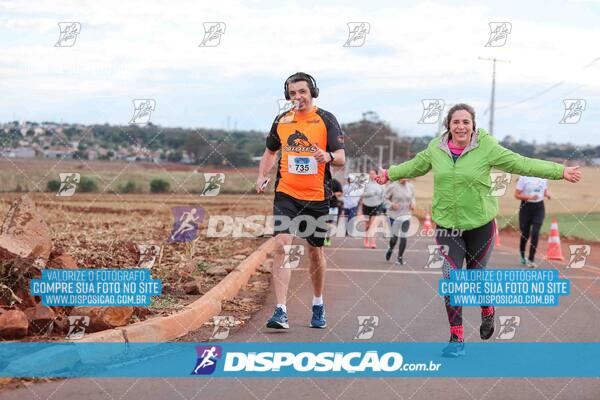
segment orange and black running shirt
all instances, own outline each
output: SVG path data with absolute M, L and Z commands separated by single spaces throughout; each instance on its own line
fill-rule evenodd
M 316 162 L 314 156 L 315 146 L 327 152 L 332 152 L 344 148 L 344 137 L 338 121 L 330 112 L 314 107 L 312 111 L 304 114 L 300 114 L 292 110 L 281 114 L 275 120 L 266 141 L 267 148 L 273 152 L 281 149 L 275 186 L 275 191 L 284 193 L 298 200 L 313 201 L 319 201 L 328 200 L 331 195 L 332 179 L 328 164 Z

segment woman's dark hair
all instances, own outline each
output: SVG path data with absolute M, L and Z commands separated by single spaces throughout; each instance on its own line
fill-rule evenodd
M 462 110 L 467 111 L 471 115 L 473 122 L 473 130 L 476 131 L 475 115 L 475 111 L 473 107 L 467 104 L 463 103 L 458 103 L 451 107 L 448 112 L 444 120 L 444 126 L 446 127 L 446 131 L 449 132 L 450 130 L 450 124 L 452 116 L 454 112 Z

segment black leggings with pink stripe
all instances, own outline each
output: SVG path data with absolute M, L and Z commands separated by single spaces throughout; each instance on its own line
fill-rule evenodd
M 449 279 L 451 268 L 462 268 L 466 260 L 466 269 L 484 269 L 486 266 L 491 254 L 495 240 L 496 228 L 495 219 L 482 226 L 474 229 L 460 231 L 458 237 L 455 230 L 438 227 L 436 230 L 436 241 L 439 246 L 444 246 L 439 249 L 444 254 L 443 273 L 444 278 Z M 449 297 L 445 295 L 445 304 L 450 326 L 457 326 L 462 325 L 462 306 L 451 306 Z M 482 308 L 489 307 L 486 305 L 481 305 Z M 454 233 L 455 236 L 450 236 Z

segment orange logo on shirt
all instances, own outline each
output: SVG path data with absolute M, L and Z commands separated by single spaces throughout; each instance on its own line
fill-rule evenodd
M 303 152 L 315 152 L 314 146 L 310 142 L 306 135 L 300 131 L 296 130 L 293 134 L 289 135 L 287 139 L 287 146 L 285 146 L 284 151 L 289 152 L 294 152 L 298 153 Z

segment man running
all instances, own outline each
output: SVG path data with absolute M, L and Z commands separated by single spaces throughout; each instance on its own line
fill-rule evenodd
M 330 113 L 313 105 L 313 99 L 318 97 L 319 89 L 313 77 L 305 73 L 299 72 L 288 77 L 284 84 L 285 99 L 293 101 L 294 106 L 291 110 L 276 117 L 266 141 L 266 148 L 260 163 L 258 177 L 256 183 L 257 193 L 263 193 L 268 180 L 267 176 L 276 161 L 277 152 L 281 151 L 278 163 L 273 210 L 276 220 L 274 230 L 276 236 L 277 248 L 272 272 L 275 295 L 277 303 L 274 314 L 267 323 L 267 328 L 282 329 L 289 328 L 286 305 L 287 291 L 291 275 L 290 269 L 283 266 L 285 251 L 292 243 L 294 235 L 307 238 L 310 261 L 310 272 L 313 288 L 312 315 L 310 326 L 314 328 L 325 328 L 326 324 L 323 298 L 326 264 L 323 249 L 327 228 L 326 224 L 317 224 L 317 219 L 328 216 L 332 182 L 329 164 L 340 166 L 345 163 L 344 141 L 341 129 L 335 117 Z M 302 223 L 280 224 L 276 217 L 288 218 L 293 221 L 298 216 L 303 216 Z
M 468 269 L 484 269 L 490 257 L 496 233 L 495 217 L 498 211 L 498 198 L 488 195 L 491 188 L 491 171 L 492 167 L 511 173 L 557 180 L 562 179 L 575 183 L 582 177 L 578 167 L 567 167 L 556 163 L 524 157 L 501 146 L 495 139 L 482 129 L 476 129 L 474 108 L 466 104 L 456 104 L 449 111 L 445 121 L 446 132 L 440 137 L 434 138 L 425 149 L 409 161 L 382 171 L 375 180 L 384 185 L 387 181 L 421 176 L 432 170 L 434 175 L 433 218 L 437 225 L 436 234 L 436 244 L 449 248 L 444 254 L 443 274 L 445 279 L 450 279 L 450 269 L 462 269 L 464 261 Z M 446 295 L 445 303 L 450 329 L 450 342 L 443 352 L 444 356 L 457 357 L 465 354 L 463 336 L 462 307 L 450 305 L 450 298 Z M 481 304 L 480 338 L 485 341 L 493 335 L 495 308 L 491 305 Z M 459 230 L 459 236 L 453 236 L 450 230 Z

